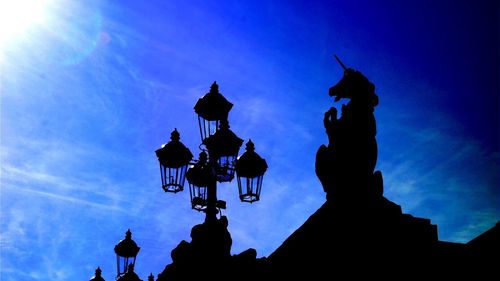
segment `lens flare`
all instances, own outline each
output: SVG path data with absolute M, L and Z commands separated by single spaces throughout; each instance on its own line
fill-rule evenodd
M 50 0 L 0 0 L 0 46 L 13 39 L 27 32 L 29 28 L 39 25 L 43 25 L 47 21 L 49 4 Z

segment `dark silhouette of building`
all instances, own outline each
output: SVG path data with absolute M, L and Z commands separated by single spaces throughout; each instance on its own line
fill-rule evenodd
M 307 276 L 318 279 L 325 275 L 341 279 L 356 279 L 365 277 L 401 280 L 417 278 L 442 277 L 448 278 L 470 276 L 476 278 L 498 276 L 492 261 L 500 262 L 499 235 L 498 226 L 466 244 L 443 242 L 438 240 L 436 225 L 431 224 L 430 220 L 402 213 L 401 207 L 383 196 L 384 187 L 382 173 L 374 170 L 377 158 L 376 123 L 373 114 L 374 108 L 378 103 L 374 85 L 358 71 L 346 67 L 341 63 L 345 70 L 343 78 L 329 90 L 329 95 L 335 97 L 335 101 L 345 98 L 349 99 L 348 105 L 343 105 L 340 118 L 337 118 L 337 110 L 333 107 L 325 114 L 324 123 L 329 142 L 328 146 L 322 145 L 317 152 L 316 161 L 316 172 L 327 195 L 327 201 L 267 259 L 270 270 L 270 275 L 284 279 L 296 276 Z
M 342 66 L 345 70 L 343 78 L 328 93 L 338 101 L 344 98 L 350 101 L 342 107 L 340 117 L 336 116 L 338 111 L 333 107 L 325 113 L 324 123 L 329 143 L 320 147 L 316 157 L 316 172 L 326 194 L 326 202 L 267 258 L 256 259 L 256 250 L 250 249 L 236 256 L 230 256 L 231 239 L 227 227 L 227 219 L 223 216 L 216 225 L 201 224 L 194 227 L 191 234 L 191 243 L 183 241 L 172 252 L 173 263 L 160 274 L 158 280 L 176 280 L 207 277 L 221 280 L 238 279 L 265 279 L 270 278 L 284 280 L 305 276 L 309 279 L 322 279 L 333 277 L 340 279 L 355 279 L 367 276 L 379 278 L 403 280 L 418 277 L 498 276 L 492 261 L 500 262 L 499 236 L 499 225 L 466 244 L 438 241 L 437 228 L 430 220 L 402 213 L 401 207 L 383 196 L 384 185 L 382 173 L 374 170 L 377 159 L 376 122 L 373 113 L 378 101 L 374 85 L 358 71 Z M 200 270 L 192 270 L 194 264 L 201 265 Z
M 192 227 L 190 243 L 183 240 L 171 253 L 172 261 L 158 276 L 157 280 L 194 280 L 203 278 L 207 280 L 294 280 L 298 278 L 309 280 L 335 279 L 340 280 L 355 280 L 360 278 L 399 280 L 423 278 L 429 279 L 433 278 L 483 280 L 498 280 L 500 276 L 498 269 L 500 262 L 500 223 L 466 244 L 439 241 L 436 227 L 429 219 L 416 217 L 402 212 L 401 207 L 383 196 L 384 187 L 382 171 L 374 171 L 377 160 L 376 123 L 373 113 L 378 101 L 374 85 L 360 72 L 344 66 L 339 60 L 345 71 L 341 80 L 329 90 L 329 95 L 337 100 L 350 99 L 341 109 L 340 117 L 334 106 L 325 113 L 324 123 L 329 145 L 321 145 L 316 156 L 316 173 L 326 194 L 326 202 L 314 213 L 268 257 L 258 258 L 256 249 L 249 249 L 237 255 L 230 255 L 232 240 L 227 227 L 229 222 L 224 215 Z

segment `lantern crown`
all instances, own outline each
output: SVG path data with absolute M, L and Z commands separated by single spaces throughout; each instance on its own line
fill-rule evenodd
M 97 267 L 96 271 L 95 269 L 95 273 L 94 277 L 91 278 L 90 281 L 106 281 L 102 278 L 101 273 L 102 275 L 102 269 L 101 271 L 100 267 Z
M 215 80 L 212 85 L 210 87 L 210 93 L 216 94 L 219 93 L 219 87 L 217 83 L 216 82 Z
M 249 140 L 246 145 L 246 151 L 237 159 L 236 166 L 236 172 L 240 177 L 253 178 L 264 174 L 268 167 L 266 161 L 258 155 L 255 151 L 255 147 L 253 141 Z
M 173 132 L 172 130 L 171 136 L 171 140 L 174 141 L 180 141 L 180 135 L 176 128 L 175 127 Z
M 140 249 L 141 248 L 137 246 L 136 242 L 132 240 L 132 234 L 129 228 L 126 234 L 125 239 L 121 240 L 115 247 L 114 250 L 117 255 L 123 257 L 136 257 Z
M 155 152 L 161 164 L 166 167 L 171 168 L 178 168 L 183 166 L 188 165 L 189 161 L 194 157 L 191 152 L 180 140 L 180 135 L 176 128 L 171 134 L 171 139 L 168 143 L 163 145 L 160 149 L 156 150 Z
M 211 90 L 198 100 L 194 108 L 196 113 L 200 116 L 207 120 L 213 121 L 227 119 L 229 111 L 230 111 L 233 105 L 219 92 L 219 88 L 215 80 L 209 89 Z

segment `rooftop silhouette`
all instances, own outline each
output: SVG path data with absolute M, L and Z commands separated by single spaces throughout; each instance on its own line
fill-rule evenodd
M 374 109 L 380 102 L 374 84 L 359 71 L 347 67 L 336 57 L 344 71 L 343 77 L 327 91 L 335 102 L 348 101 L 341 106 L 340 116 L 336 108 L 332 107 L 325 112 L 323 121 L 328 143 L 319 147 L 316 156 L 315 170 L 326 196 L 325 203 L 315 212 L 269 256 L 258 258 L 256 249 L 249 249 L 237 255 L 231 255 L 232 238 L 227 228 L 230 220 L 224 215 L 215 216 L 215 200 L 208 212 L 206 208 L 197 209 L 207 213 L 206 221 L 192 227 L 190 243 L 184 240 L 171 252 L 172 262 L 158 275 L 157 280 L 192 280 L 204 278 L 210 280 L 265 280 L 269 279 L 286 280 L 305 275 L 307 280 L 323 278 L 354 279 L 366 277 L 403 280 L 411 278 L 432 276 L 449 278 L 472 276 L 477 279 L 499 275 L 493 262 L 500 260 L 500 223 L 466 244 L 438 241 L 437 226 L 428 219 L 415 217 L 402 212 L 401 206 L 384 197 L 384 184 L 382 171 L 374 171 L 377 161 L 378 147 L 376 137 L 377 131 Z M 247 152 L 237 161 L 247 161 L 254 168 L 247 171 L 245 165 L 236 166 L 239 187 L 242 194 L 240 176 L 251 178 L 261 177 L 267 168 L 266 162 L 254 152 L 254 145 L 250 140 L 247 144 Z M 202 134 L 212 134 L 213 138 L 204 138 L 203 143 L 210 147 L 217 138 L 229 134 L 234 143 L 217 149 L 237 151 L 243 142 L 230 131 L 227 121 L 217 121 L 215 125 L 220 127 L 219 133 L 199 128 Z M 119 268 L 119 280 L 132 276 L 135 280 L 139 280 L 133 269 L 139 247 L 134 243 L 133 252 L 121 256 L 134 257 L 131 263 L 127 260 L 121 265 L 129 268 Z M 187 173 L 189 183 L 198 182 L 193 175 L 204 170 L 207 164 L 207 155 L 202 152 L 200 159 Z M 224 117 L 232 106 L 224 97 L 216 95 L 222 105 Z M 179 133 L 175 130 L 172 134 L 172 140 L 179 147 Z M 214 82 L 208 95 L 218 94 L 218 86 Z M 259 199 L 260 190 L 255 194 L 251 193 L 248 200 Z M 121 244 L 130 243 L 130 229 Z M 206 100 L 200 99 L 195 110 L 200 111 L 200 105 Z M 191 160 L 192 154 L 184 151 L 185 158 Z M 174 193 L 183 189 L 176 183 Z M 247 195 L 239 195 L 243 202 Z M 167 153 L 160 149 L 156 154 Z M 229 182 L 232 178 L 220 179 Z M 154 280 L 151 274 L 147 280 Z M 176 166 L 186 165 L 185 161 Z M 164 148 L 173 146 L 168 144 Z

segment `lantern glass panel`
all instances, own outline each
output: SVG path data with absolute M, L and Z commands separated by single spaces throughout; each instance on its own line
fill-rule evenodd
M 126 273 L 130 264 L 135 265 L 135 263 L 136 257 L 124 257 L 117 255 L 116 254 L 117 260 L 117 276 L 120 276 Z
M 198 114 L 198 119 L 201 139 L 202 141 L 213 135 L 218 129 L 219 128 L 220 120 L 208 120 L 199 115 Z
M 217 181 L 222 182 L 229 182 L 234 178 L 235 168 L 235 162 L 237 155 L 233 155 L 229 156 L 222 156 L 217 159 L 218 164 L 217 171 Z
M 184 187 L 186 173 L 188 165 L 185 165 L 178 168 L 173 168 L 164 166 L 160 164 L 161 177 L 162 181 L 162 188 L 167 192 L 171 192 L 176 193 L 183 190 L 183 185 Z
M 238 184 L 240 199 L 243 202 L 249 202 L 251 203 L 259 200 L 260 198 L 261 189 L 262 187 L 263 175 L 262 175 L 255 177 L 251 178 L 245 177 L 237 177 L 238 180 Z
M 207 186 L 199 186 L 192 184 L 190 184 L 190 193 L 192 209 L 199 211 L 202 211 L 206 209 L 207 205 L 207 193 L 208 189 Z

